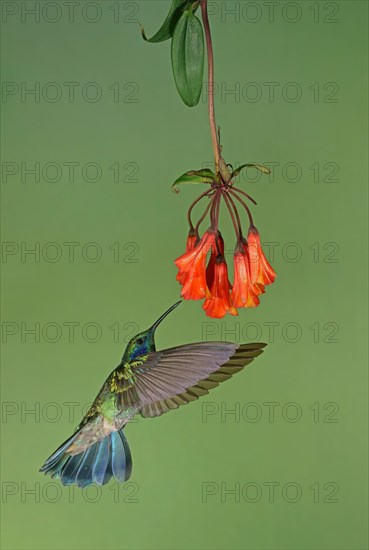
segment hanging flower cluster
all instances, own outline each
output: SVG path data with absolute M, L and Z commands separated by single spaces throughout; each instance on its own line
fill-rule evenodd
M 188 172 L 176 181 L 172 188 L 178 192 L 178 183 L 198 183 L 199 178 L 210 185 L 210 189 L 200 195 L 189 208 L 188 213 L 189 231 L 185 253 L 174 261 L 178 269 L 177 279 L 181 285 L 183 298 L 189 300 L 204 300 L 203 308 L 209 317 L 222 318 L 227 314 L 238 315 L 237 308 L 257 307 L 260 303 L 259 296 L 265 292 L 265 286 L 274 282 L 276 274 L 266 258 L 262 249 L 259 233 L 253 222 L 251 211 L 242 196 L 256 204 L 252 198 L 242 190 L 234 186 L 233 180 L 245 166 L 252 166 L 265 173 L 269 173 L 268 169 L 259 165 L 248 164 L 241 167 L 231 174 L 225 169 L 222 176 L 219 172 L 217 176 L 209 170 L 204 170 Z M 218 227 L 220 205 L 223 200 L 228 210 L 236 233 L 236 245 L 233 258 L 234 270 L 233 285 L 229 281 L 227 265 L 224 254 L 224 242 Z M 193 225 L 191 215 L 194 207 L 203 197 L 208 199 L 207 207 L 197 223 Z M 241 220 L 237 207 L 238 203 L 246 210 L 249 221 L 249 229 L 245 239 L 242 229 Z M 200 237 L 200 226 L 209 213 L 211 227 Z
M 249 195 L 234 186 L 234 179 L 245 167 L 252 167 L 264 173 L 270 173 L 270 169 L 254 164 L 245 164 L 231 172 L 222 155 L 222 147 L 220 141 L 220 129 L 216 123 L 214 99 L 214 57 L 208 10 L 208 0 L 172 0 L 168 15 L 159 30 L 149 39 L 142 28 L 143 38 L 149 42 L 156 43 L 171 40 L 171 57 L 173 73 L 179 95 L 187 106 L 193 107 L 199 103 L 202 91 L 205 54 L 206 45 L 208 66 L 207 83 L 208 110 L 215 169 L 215 173 L 208 169 L 187 172 L 173 183 L 173 190 L 178 192 L 178 184 L 187 183 L 205 183 L 210 185 L 210 189 L 202 194 L 191 206 L 188 212 L 188 218 L 190 229 L 185 253 L 175 261 L 178 271 L 177 279 L 181 285 L 183 298 L 190 300 L 204 299 L 203 308 L 208 316 L 220 318 L 227 314 L 237 315 L 237 309 L 243 307 L 256 307 L 260 303 L 259 296 L 265 292 L 265 287 L 274 281 L 276 275 L 263 253 L 258 232 L 255 226 L 249 209 L 243 196 L 255 203 Z M 220 204 L 223 200 L 230 213 L 237 237 L 234 255 L 234 275 L 233 284 L 229 283 L 228 269 L 224 254 L 224 243 L 218 227 Z M 194 227 L 191 218 L 191 213 L 194 206 L 205 197 L 209 200 L 205 211 Z M 250 222 L 247 235 L 244 237 L 237 207 L 240 203 L 246 209 Z M 210 219 L 210 227 L 201 237 L 199 230 L 200 226 L 209 213 Z M 197 10 L 201 12 L 201 21 L 196 14 Z

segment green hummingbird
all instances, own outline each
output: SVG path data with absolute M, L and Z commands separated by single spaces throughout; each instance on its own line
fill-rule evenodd
M 143 417 L 155 417 L 195 400 L 204 395 L 211 389 L 241 370 L 260 354 L 265 343 L 240 344 L 214 341 L 187 344 L 156 352 L 154 335 L 160 322 L 182 302 L 178 301 L 172 306 L 147 330 L 138 334 L 130 340 L 119 365 L 109 376 L 86 414 L 72 436 L 63 443 L 44 463 L 40 471 L 60 480 L 63 485 L 77 484 L 80 488 L 94 483 L 104 486 L 113 476 L 118 482 L 128 481 L 132 471 L 132 460 L 130 451 L 123 429 L 135 415 L 139 414 Z

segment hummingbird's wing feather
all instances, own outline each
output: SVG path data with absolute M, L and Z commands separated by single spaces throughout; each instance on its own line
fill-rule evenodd
M 267 344 L 244 344 L 240 345 L 226 342 L 204 342 L 202 343 L 190 344 L 156 352 L 150 353 L 146 361 L 135 371 L 136 379 L 134 386 L 127 391 L 120 394 L 122 401 L 121 405 L 134 402 L 140 405 L 141 416 L 148 417 L 157 416 L 195 400 L 202 396 L 207 394 L 210 389 L 229 378 L 248 364 L 256 357 L 262 353 L 262 348 Z
M 200 397 L 208 394 L 209 390 L 219 385 L 219 383 L 229 379 L 235 374 L 241 370 L 247 365 L 256 357 L 262 353 L 262 349 L 266 344 L 258 344 L 243 344 L 238 347 L 228 361 L 223 364 L 206 378 L 201 379 L 194 385 L 187 388 L 185 392 L 176 395 L 170 398 L 165 399 L 146 404 L 141 409 L 141 415 L 144 417 L 152 417 L 159 416 L 164 413 L 196 400 Z

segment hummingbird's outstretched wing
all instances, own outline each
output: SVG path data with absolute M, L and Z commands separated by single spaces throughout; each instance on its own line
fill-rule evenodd
M 195 400 L 204 395 L 208 394 L 208 391 L 241 370 L 256 357 L 261 354 L 266 344 L 262 343 L 244 344 L 240 345 L 226 342 L 204 342 L 200 343 L 190 344 L 150 353 L 146 361 L 135 370 L 136 380 L 134 386 L 125 391 L 118 393 L 118 399 L 119 407 L 123 409 L 130 406 L 139 406 L 141 415 L 145 417 L 159 416 L 164 413 Z

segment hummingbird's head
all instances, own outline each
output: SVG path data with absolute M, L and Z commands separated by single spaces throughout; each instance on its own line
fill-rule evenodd
M 146 355 L 150 352 L 155 351 L 155 341 L 154 337 L 156 329 L 163 319 L 182 302 L 180 300 L 173 305 L 147 330 L 138 334 L 131 339 L 129 343 L 125 352 L 123 360 L 127 360 L 131 361 L 141 356 Z

